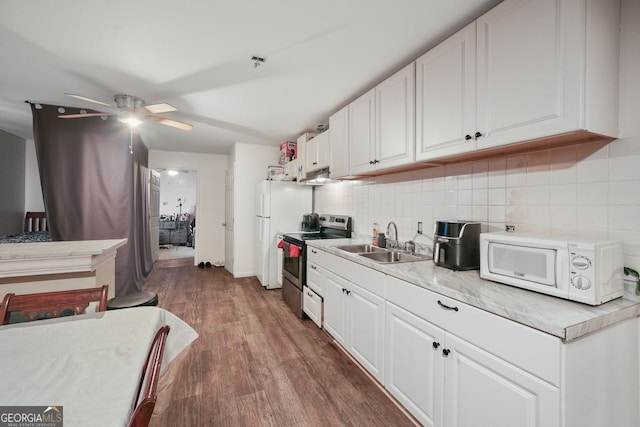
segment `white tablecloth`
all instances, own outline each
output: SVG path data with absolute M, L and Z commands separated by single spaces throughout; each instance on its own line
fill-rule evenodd
M 31 406 L 63 406 L 64 427 L 111 426 L 126 426 L 135 405 L 136 394 L 144 362 L 154 336 L 160 327 L 168 324 L 171 328 L 167 339 L 162 365 L 163 372 L 170 362 L 199 336 L 190 326 L 168 311 L 155 307 L 139 307 L 4 326 L 0 326 L 0 405 Z

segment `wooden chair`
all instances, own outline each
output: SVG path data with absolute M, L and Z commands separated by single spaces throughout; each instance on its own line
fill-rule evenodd
M 23 231 L 25 232 L 44 231 L 48 231 L 48 225 L 46 216 L 46 212 L 31 212 L 27 211 L 25 216 L 24 227 Z
M 157 389 L 159 380 L 161 364 L 166 341 L 170 328 L 167 324 L 158 330 L 151 345 L 143 370 L 137 395 L 136 407 L 128 423 L 127 427 L 147 427 L 150 421 L 157 399 Z
M 29 321 L 42 320 L 41 314 L 47 314 L 52 318 L 59 317 L 68 313 L 75 315 L 80 314 L 84 314 L 90 302 L 99 301 L 96 311 L 105 311 L 107 306 L 108 285 L 105 285 L 100 288 L 93 288 L 40 293 L 17 295 L 13 293 L 6 294 L 3 301 L 0 310 L 0 325 L 8 324 L 12 312 L 19 312 Z

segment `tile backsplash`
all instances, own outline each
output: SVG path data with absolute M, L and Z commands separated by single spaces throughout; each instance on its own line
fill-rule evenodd
M 453 164 L 338 183 L 315 188 L 315 211 L 352 215 L 356 237 L 370 238 L 373 222 L 379 222 L 381 232 L 385 231 L 389 220 L 397 223 L 399 239 L 403 241 L 414 239 L 418 221 L 423 222 L 425 234 L 431 235 L 436 220 L 470 220 L 482 222 L 483 231 L 504 230 L 506 224 L 515 225 L 517 231 L 574 232 L 603 235 L 624 241 L 625 265 L 640 270 L 640 137 L 615 140 L 609 144 L 602 142 L 591 142 L 573 146 L 529 152 L 516 155 L 498 156 L 483 160 Z

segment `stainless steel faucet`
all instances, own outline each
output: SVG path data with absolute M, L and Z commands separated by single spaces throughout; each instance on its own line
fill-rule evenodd
M 387 230 L 387 246 L 391 248 L 397 248 L 398 246 L 398 235 L 396 223 L 392 221 L 388 223 Z M 391 230 L 391 226 L 393 226 L 393 235 L 391 231 Z

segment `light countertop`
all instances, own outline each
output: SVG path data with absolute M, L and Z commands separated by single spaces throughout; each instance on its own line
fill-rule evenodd
M 0 245 L 0 260 L 44 258 L 59 257 L 85 256 L 100 255 L 118 248 L 126 244 L 127 239 L 109 239 L 107 240 L 60 241 L 25 243 L 13 243 Z
M 566 341 L 570 341 L 618 322 L 640 316 L 640 302 L 626 297 L 620 298 L 598 306 L 591 306 L 518 288 L 481 279 L 478 271 L 455 271 L 437 266 L 430 260 L 392 264 L 382 264 L 334 248 L 334 246 L 348 244 L 371 243 L 367 241 L 351 239 L 308 240 L 307 245 L 321 249 L 333 254 L 445 296 L 558 337 Z
M 65 241 L 24 243 L 13 243 L 0 245 L 0 278 L 50 274 L 66 272 L 74 272 L 93 271 L 110 259 L 114 258 L 118 249 L 127 243 L 127 239 L 108 239 L 106 240 Z

